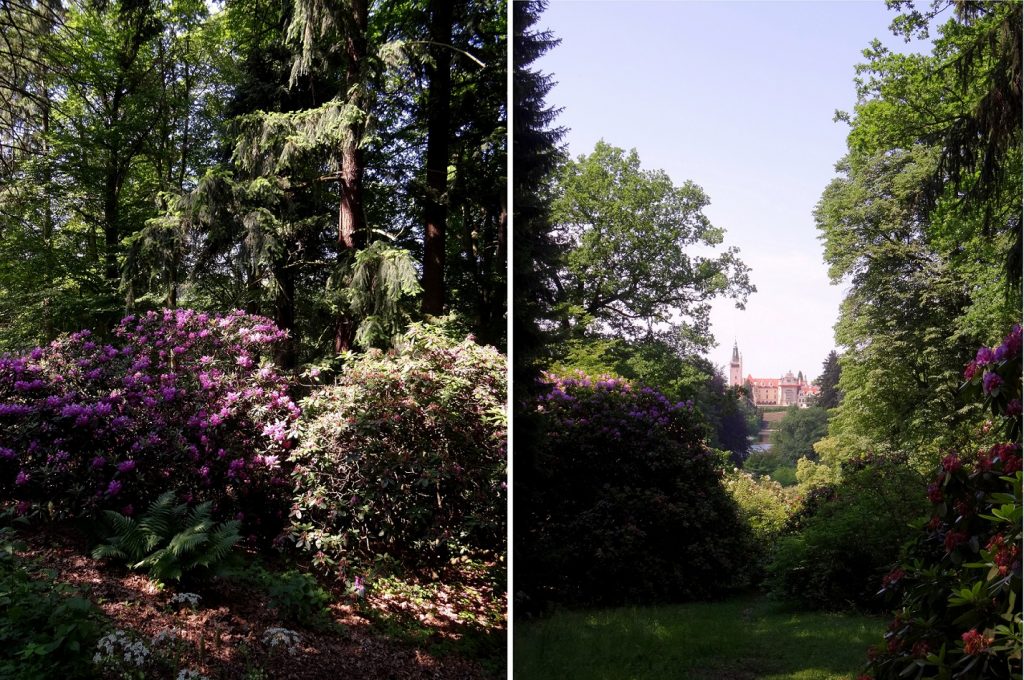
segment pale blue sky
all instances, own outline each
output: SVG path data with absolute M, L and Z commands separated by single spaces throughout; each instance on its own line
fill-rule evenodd
M 711 323 L 719 345 L 708 354 L 713 363 L 727 367 L 735 337 L 744 356 L 744 374 L 771 378 L 790 370 L 816 377 L 828 352 L 834 348 L 833 329 L 844 290 L 829 283 L 811 211 L 834 174 L 834 164 L 845 154 L 846 124 L 832 122 L 835 109 L 850 110 L 855 100 L 854 65 L 863 61 L 862 51 L 874 37 L 902 52 L 912 49 L 887 30 L 894 15 L 880 0 L 831 2 L 681 1 L 552 2 L 538 23 L 563 41 L 534 65 L 557 81 L 546 101 L 564 109 L 557 123 L 570 129 L 564 139 L 573 157 L 590 152 L 599 138 L 621 148 L 636 148 L 646 169 L 664 169 L 678 185 L 689 178 L 702 187 L 712 202 L 705 212 L 715 225 L 726 229 L 726 245 L 738 246 L 758 289 L 742 312 L 725 300 L 714 304 Z

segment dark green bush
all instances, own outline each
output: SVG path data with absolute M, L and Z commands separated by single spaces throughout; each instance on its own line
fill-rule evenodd
M 267 576 L 263 583 L 268 595 L 271 607 L 275 608 L 286 621 L 306 626 L 316 627 L 323 626 L 329 620 L 327 606 L 331 600 L 330 594 L 322 588 L 312 575 L 294 570 L 289 570 L 284 572 L 272 574 L 265 572 Z
M 881 606 L 876 597 L 878 581 L 898 555 L 901 547 L 914 533 L 907 525 L 926 511 L 925 502 L 913 490 L 921 485 L 921 477 L 909 468 L 902 459 L 863 459 L 846 464 L 844 479 L 840 485 L 816 490 L 808 501 L 811 509 L 796 514 L 790 520 L 793 533 L 781 539 L 769 567 L 768 583 L 773 592 L 812 608 L 825 609 L 857 608 L 876 609 Z
M 538 476 L 531 495 L 528 522 L 516 529 L 526 533 L 523 553 L 516 556 L 517 596 L 526 607 L 549 602 L 604 604 L 682 600 L 712 596 L 746 583 L 752 572 L 750 531 L 739 518 L 737 507 L 722 486 L 722 459 L 704 445 L 699 415 L 688 402 L 671 403 L 652 388 L 635 388 L 627 382 L 611 378 L 594 381 L 584 376 L 557 379 L 538 405 L 547 429 L 535 462 Z
M 294 455 L 295 498 L 292 513 L 292 534 L 299 548 L 314 553 L 314 563 L 343 570 L 348 563 L 387 555 L 411 566 L 434 564 L 465 552 L 504 554 L 506 505 L 506 360 L 495 348 L 481 346 L 468 339 L 456 343 L 432 326 L 413 326 L 398 349 L 388 354 L 375 350 L 349 358 L 335 385 L 320 389 L 306 399 L 302 443 Z
M 113 511 L 105 511 L 104 515 L 107 531 L 106 542 L 96 547 L 91 554 L 96 559 L 114 559 L 127 562 L 131 569 L 146 569 L 151 577 L 160 581 L 180 581 L 184 577 L 212 573 L 223 564 L 240 539 L 238 532 L 240 523 L 234 520 L 216 524 L 211 518 L 211 501 L 201 503 L 190 510 L 187 503 L 176 504 L 173 491 L 160 496 L 138 520 Z
M 103 623 L 102 615 L 90 601 L 80 596 L 72 586 L 54 582 L 54 572 L 39 569 L 34 563 L 15 557 L 10 535 L 5 529 L 0 529 L 0 677 L 21 680 L 51 680 L 58 677 L 71 679 L 92 677 L 91 657 Z

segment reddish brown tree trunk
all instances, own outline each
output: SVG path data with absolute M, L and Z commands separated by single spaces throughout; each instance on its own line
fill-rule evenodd
M 434 63 L 429 73 L 430 82 L 427 105 L 427 134 L 426 167 L 427 192 L 424 208 L 425 228 L 423 274 L 423 296 L 422 309 L 425 314 L 443 315 L 445 299 L 445 269 L 447 208 L 445 195 L 447 184 L 451 82 L 451 66 L 452 4 L 444 0 L 431 0 L 430 5 L 430 33 Z
M 351 252 L 363 247 L 366 229 L 362 195 L 362 183 L 365 166 L 363 153 L 359 146 L 364 127 L 363 122 L 352 126 L 341 148 L 339 219 L 338 241 L 340 246 L 339 259 L 349 259 Z M 351 24 L 347 32 L 346 49 L 348 60 L 346 71 L 347 91 L 359 93 L 357 86 L 361 84 L 363 66 L 366 60 L 367 42 L 368 10 L 367 0 L 351 0 Z M 334 348 L 337 353 L 352 348 L 356 323 L 347 312 L 341 311 L 335 321 Z M 365 111 L 366 105 L 363 95 L 355 94 L 349 103 Z

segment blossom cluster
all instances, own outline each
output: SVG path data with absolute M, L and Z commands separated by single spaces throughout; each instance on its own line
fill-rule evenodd
M 123 630 L 118 629 L 100 638 L 97 644 L 97 651 L 93 658 L 93 662 L 97 664 L 114 663 L 120 665 L 122 662 L 140 668 L 145 665 L 150 656 L 150 651 L 141 641 L 135 640 Z
M 538 407 L 540 411 L 558 415 L 566 427 L 596 427 L 598 433 L 620 442 L 632 428 L 639 424 L 645 427 L 669 427 L 676 423 L 680 414 L 691 415 L 694 409 L 693 401 L 673 402 L 655 389 L 644 386 L 635 388 L 627 379 L 611 376 L 590 377 L 581 371 L 571 375 L 561 376 L 545 374 L 542 379 L 551 386 L 549 392 L 540 398 Z M 601 418 L 595 421 L 587 412 L 594 411 L 601 413 Z
M 155 311 L 122 319 L 109 338 L 101 340 L 87 330 L 68 335 L 20 356 L 0 356 L 0 493 L 17 501 L 23 512 L 31 502 L 52 502 L 58 514 L 85 515 L 99 508 L 114 508 L 130 515 L 170 488 L 191 503 L 212 498 L 222 511 L 247 514 L 258 523 L 264 506 L 287 493 L 287 470 L 283 470 L 300 412 L 287 393 L 287 382 L 269 363 L 275 347 L 286 335 L 267 319 L 237 311 L 222 316 L 182 309 Z
M 262 639 L 263 643 L 267 645 L 270 649 L 284 648 L 290 656 L 298 654 L 301 639 L 298 633 L 289 629 L 278 627 L 272 627 L 265 630 Z

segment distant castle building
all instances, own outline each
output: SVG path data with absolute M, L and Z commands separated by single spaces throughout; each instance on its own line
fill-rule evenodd
M 738 344 L 734 343 L 730 368 L 729 386 L 745 386 L 756 406 L 786 406 L 795 405 L 806 408 L 808 397 L 819 394 L 820 388 L 807 382 L 801 370 L 795 377 L 791 370 L 779 378 L 755 378 L 749 374 L 743 379 L 742 359 L 738 349 Z

